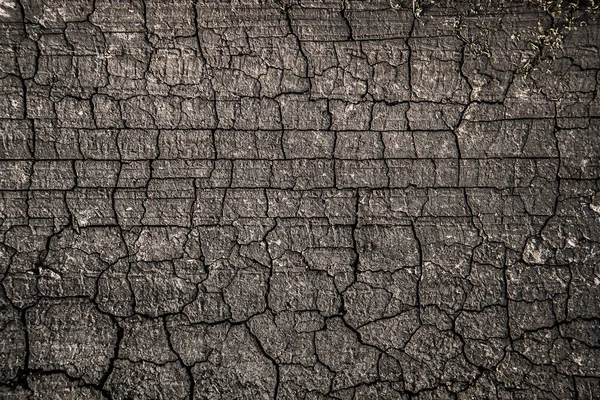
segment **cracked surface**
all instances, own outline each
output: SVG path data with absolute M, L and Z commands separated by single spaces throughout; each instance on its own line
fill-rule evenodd
M 0 397 L 10 399 L 269 399 L 593 399 L 600 395 L 600 25 L 593 15 L 576 15 L 580 23 L 551 54 L 536 35 L 553 22 L 541 9 L 521 3 L 488 6 L 475 15 L 467 2 L 443 2 L 425 7 L 420 17 L 388 1 L 322 0 L 285 1 L 121 0 L 3 0 L 0 11 Z M 538 61 L 523 75 L 521 65 L 524 57 Z

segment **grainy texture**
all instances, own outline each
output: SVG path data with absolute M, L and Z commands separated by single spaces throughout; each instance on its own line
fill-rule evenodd
M 8 399 L 325 399 L 591 399 L 600 397 L 600 26 L 592 14 L 574 12 L 575 21 L 558 40 L 553 14 L 526 2 L 475 7 L 467 2 L 301 0 L 297 1 L 81 0 L 1 0 L 0 17 L 0 397 Z

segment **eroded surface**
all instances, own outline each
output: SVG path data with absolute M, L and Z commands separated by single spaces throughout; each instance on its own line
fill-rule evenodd
M 553 21 L 538 7 L 518 3 L 473 10 L 468 2 L 428 5 L 417 20 L 413 11 L 386 1 L 218 2 L 214 1 L 104 0 L 3 0 L 0 9 L 0 397 L 12 399 L 148 398 L 295 399 L 453 399 L 592 399 L 600 393 L 600 168 L 599 25 L 584 14 L 558 47 L 549 49 L 544 36 Z

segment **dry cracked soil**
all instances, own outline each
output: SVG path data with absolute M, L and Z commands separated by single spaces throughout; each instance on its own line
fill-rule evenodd
M 522 2 L 304 0 L 300 1 L 218 0 L 1 0 L 0 9 L 0 399 L 599 399 L 600 391 L 600 24 L 591 9 L 557 11 L 561 2 Z

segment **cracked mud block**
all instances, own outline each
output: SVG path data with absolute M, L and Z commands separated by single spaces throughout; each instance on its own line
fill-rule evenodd
M 91 302 L 74 298 L 63 301 L 54 299 L 42 300 L 35 306 L 27 310 L 25 317 L 27 331 L 29 336 L 29 364 L 32 369 L 39 369 L 43 371 L 53 371 L 60 370 L 87 383 L 98 383 L 110 367 L 117 343 L 117 328 L 115 322 L 108 316 L 99 312 Z
M 196 0 L 3 0 L 0 9 L 0 399 L 596 399 L 600 394 L 600 25 L 593 2 L 479 1 L 240 0 L 225 2 Z

